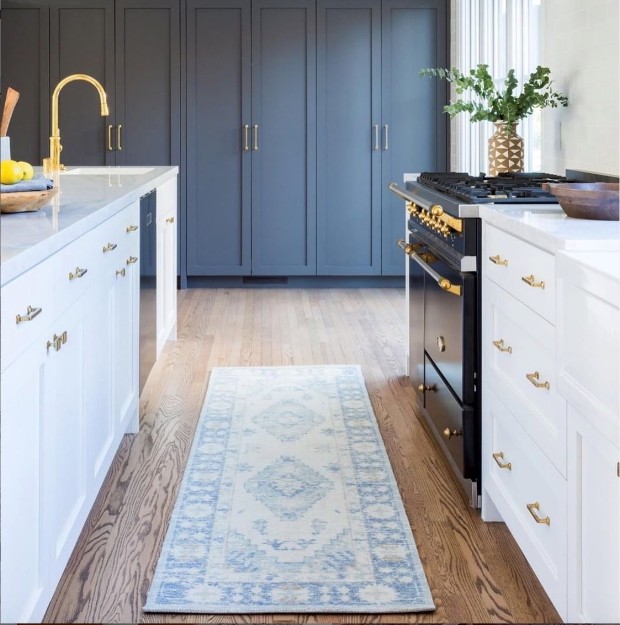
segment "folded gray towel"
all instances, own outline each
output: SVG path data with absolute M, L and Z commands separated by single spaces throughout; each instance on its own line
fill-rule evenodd
M 54 185 L 53 180 L 47 178 L 40 174 L 37 174 L 30 180 L 21 181 L 10 185 L 4 184 L 0 184 L 0 192 L 4 193 L 7 192 L 18 192 L 41 191 L 50 190 Z

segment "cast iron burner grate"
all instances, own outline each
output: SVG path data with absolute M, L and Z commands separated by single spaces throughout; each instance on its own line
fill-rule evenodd
M 570 182 L 567 178 L 557 175 L 537 172 L 529 173 L 509 173 L 501 174 L 496 177 L 488 177 L 483 173 L 478 176 L 472 176 L 466 173 L 444 172 L 424 172 L 418 177 L 418 182 L 467 203 L 557 203 L 556 197 L 548 191 L 542 188 L 545 183 Z

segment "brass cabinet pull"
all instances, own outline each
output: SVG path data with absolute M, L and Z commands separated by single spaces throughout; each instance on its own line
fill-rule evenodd
M 526 379 L 537 388 L 544 388 L 548 390 L 550 389 L 550 385 L 548 381 L 542 382 L 539 381 L 539 371 L 534 371 L 536 372 L 526 374 Z
M 373 150 L 378 152 L 379 148 L 379 127 L 378 123 L 373 125 L 374 133 L 374 143 Z
M 87 272 L 87 268 L 80 268 L 76 266 L 75 272 L 70 272 L 68 276 L 69 280 L 72 280 L 83 277 Z
M 24 315 L 16 314 L 16 325 L 26 321 L 30 321 L 40 314 L 42 311 L 41 307 L 36 308 L 28 305 L 26 314 Z
M 499 254 L 494 256 L 489 256 L 489 260 L 494 264 L 507 267 L 508 265 L 508 260 L 506 259 L 502 259 L 500 255 Z
M 438 390 L 436 384 L 430 384 L 432 385 L 425 384 L 421 384 L 417 387 L 420 392 L 424 392 L 428 391 L 435 392 Z
M 254 141 L 253 148 L 254 152 L 259 150 L 258 141 L 258 128 L 259 128 L 258 124 L 254 124 L 253 127 Z
M 121 136 L 122 128 L 122 124 L 117 125 L 117 150 L 122 151 Z
M 138 257 L 131 256 L 127 259 L 126 264 L 128 265 L 136 263 L 138 261 Z
M 504 453 L 502 452 L 497 452 L 492 454 L 492 456 L 497 464 L 500 468 L 505 469 L 511 470 L 512 466 L 511 462 L 504 463 L 502 461 L 504 457 Z
M 535 276 L 532 273 L 531 275 L 521 277 L 522 281 L 526 283 L 530 286 L 534 288 L 539 288 L 544 289 L 545 285 L 544 281 L 536 282 Z
M 116 274 L 117 278 L 119 276 L 123 277 L 126 275 L 126 271 L 124 267 L 122 269 L 118 270 L 116 270 Z
M 536 500 L 536 502 L 526 504 L 528 510 L 537 523 L 541 524 L 545 524 L 550 527 L 550 517 L 548 516 L 542 518 L 538 516 L 537 512 L 540 508 L 540 504 Z
M 448 427 L 443 430 L 443 436 L 448 440 L 453 437 L 462 436 L 462 431 L 459 431 L 455 429 L 451 429 Z
M 54 334 L 52 340 L 48 340 L 46 344 L 47 352 L 48 354 L 51 347 L 54 347 L 55 351 L 60 351 L 63 345 L 67 343 L 68 335 L 67 331 L 63 331 L 60 335 Z
M 107 147 L 108 151 L 113 151 L 112 140 L 112 135 L 113 125 L 109 124 L 111 125 L 108 125 L 108 143 Z
M 504 341 L 505 340 L 502 339 L 498 340 L 492 341 L 492 344 L 501 352 L 513 353 L 512 352 L 512 347 L 510 346 L 504 346 Z
M 243 151 L 250 151 L 249 142 L 249 125 L 245 123 L 242 127 L 242 128 L 244 132 L 244 136 Z
M 174 217 L 170 217 L 166 218 L 166 223 L 170 224 L 174 223 Z
M 138 225 L 133 225 L 133 224 L 126 227 L 126 232 L 128 233 L 137 231 L 139 227 Z
M 103 245 L 103 253 L 106 253 L 115 249 L 116 249 L 117 245 L 116 243 L 112 243 L 108 242 L 104 247 Z
M 384 149 L 386 152 L 389 148 L 389 137 L 388 132 L 389 134 L 389 128 L 388 124 L 384 124 Z

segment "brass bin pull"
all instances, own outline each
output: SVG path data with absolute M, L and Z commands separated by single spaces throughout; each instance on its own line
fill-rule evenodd
M 525 504 L 528 510 L 537 523 L 541 524 L 545 524 L 550 527 L 550 517 L 548 516 L 542 518 L 538 516 L 537 512 L 540 508 L 540 504 L 536 500 L 536 502 Z
M 249 142 L 249 125 L 245 123 L 242 127 L 244 134 L 244 136 L 243 151 L 250 151 Z
M 532 273 L 531 275 L 521 277 L 522 281 L 526 283 L 530 286 L 534 288 L 538 288 L 545 289 L 545 285 L 544 281 L 542 281 L 536 282 L 535 276 Z
M 70 272 L 68 276 L 69 280 L 72 280 L 83 277 L 87 272 L 87 268 L 79 268 L 79 266 L 76 266 L 76 268 L 74 272 Z
M 462 431 L 461 431 L 447 427 L 443 431 L 443 436 L 448 440 L 453 437 L 460 436 L 462 436 Z
M 139 227 L 137 226 L 139 225 L 132 225 L 134 224 L 127 226 L 126 231 L 128 233 L 137 231 Z
M 131 256 L 127 259 L 126 264 L 128 265 L 136 263 L 138 261 L 138 257 L 132 256 Z
M 16 324 L 27 321 L 30 321 L 40 314 L 42 311 L 41 307 L 36 308 L 28 305 L 26 314 L 24 315 L 16 314 Z
M 494 264 L 507 267 L 508 265 L 508 260 L 506 259 L 502 259 L 500 255 L 499 254 L 494 256 L 489 256 L 489 260 Z
M 504 346 L 504 342 L 503 338 L 498 340 L 492 341 L 492 344 L 501 352 L 513 353 L 512 352 L 512 347 L 510 346 Z
M 174 223 L 174 217 L 170 217 L 166 218 L 166 223 L 170 224 Z
M 548 381 L 542 382 L 539 381 L 540 375 L 538 371 L 534 371 L 536 372 L 526 374 L 526 377 L 531 384 L 537 388 L 544 388 L 548 390 L 550 389 L 550 384 Z
M 112 139 L 112 135 L 113 125 L 109 124 L 111 125 L 108 125 L 108 143 L 107 147 L 108 151 L 113 151 Z
M 122 124 L 117 125 L 117 150 L 122 151 L 121 138 Z
M 502 452 L 497 452 L 492 454 L 492 456 L 497 464 L 500 468 L 505 469 L 511 470 L 512 466 L 511 462 L 504 463 L 502 461 L 504 457 L 504 453 Z
M 118 270 L 116 270 L 116 274 L 117 278 L 119 276 L 123 277 L 126 275 L 126 271 L 124 267 L 122 269 Z
M 104 247 L 103 245 L 103 253 L 106 253 L 115 249 L 116 249 L 117 245 L 116 243 L 112 243 L 108 242 Z

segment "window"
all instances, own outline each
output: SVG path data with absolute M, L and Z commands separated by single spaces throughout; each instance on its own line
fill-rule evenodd
M 502 84 L 509 69 L 514 68 L 520 85 L 526 80 L 539 63 L 540 47 L 539 35 L 540 27 L 541 0 L 451 0 L 455 27 L 453 35 L 452 65 L 465 72 L 481 63 L 487 64 L 498 85 Z M 495 127 L 489 122 L 470 122 L 467 113 L 461 113 L 451 120 L 452 139 L 451 152 L 452 170 L 476 174 L 487 171 L 487 142 Z M 540 110 L 536 109 L 533 115 L 520 121 L 516 131 L 524 138 L 525 150 L 525 171 L 539 171 L 541 167 L 541 119 Z

